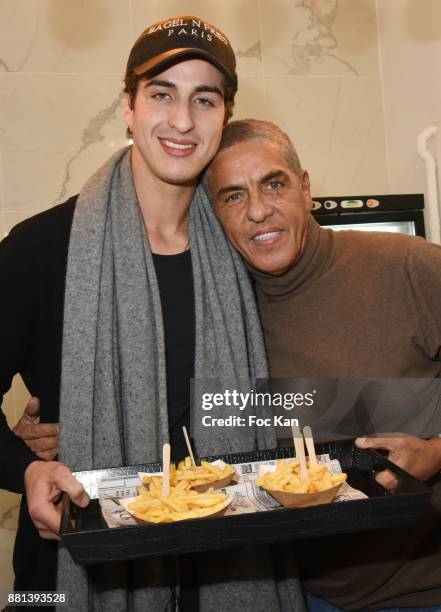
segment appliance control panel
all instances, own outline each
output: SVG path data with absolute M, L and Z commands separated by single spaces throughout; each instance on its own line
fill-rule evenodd
M 312 210 L 318 210 L 322 208 L 325 210 L 329 211 L 340 208 L 340 209 L 347 210 L 358 209 L 362 208 L 367 209 L 372 209 L 377 207 L 381 204 L 378 200 L 371 198 L 366 199 L 368 200 L 356 199 L 345 199 L 338 202 L 335 200 L 327 199 L 322 202 L 317 200 L 313 200 L 313 206 Z
M 424 198 L 423 194 L 407 194 L 391 195 L 376 196 L 331 197 L 314 197 L 312 203 L 312 212 L 315 214 L 331 214 L 365 212 L 384 211 L 421 210 L 424 208 Z

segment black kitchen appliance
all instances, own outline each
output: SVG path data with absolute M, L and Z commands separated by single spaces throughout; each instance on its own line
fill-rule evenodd
M 340 197 L 317 197 L 313 199 L 313 208 L 312 213 L 319 224 L 337 230 L 351 229 L 373 231 L 385 231 L 425 237 L 424 211 L 424 194 L 402 194 L 400 195 L 381 195 Z

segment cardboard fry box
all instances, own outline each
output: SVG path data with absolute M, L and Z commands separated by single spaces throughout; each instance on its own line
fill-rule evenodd
M 129 508 L 129 504 L 134 501 L 139 499 L 137 496 L 132 498 L 124 498 L 118 501 L 130 515 L 131 514 L 136 522 L 136 523 L 141 524 L 159 524 L 149 521 L 145 521 L 137 515 Z M 228 507 L 232 503 L 232 498 L 227 498 L 224 502 L 222 508 L 221 508 L 214 512 L 208 513 L 202 518 L 211 518 L 224 515 Z M 198 518 L 197 520 L 202 520 Z
M 263 487 L 274 498 L 285 508 L 302 508 L 310 506 L 314 506 L 322 504 L 331 503 L 337 495 L 340 488 L 343 483 L 339 483 L 338 485 L 320 492 L 312 493 L 293 493 L 277 490 L 273 490 Z

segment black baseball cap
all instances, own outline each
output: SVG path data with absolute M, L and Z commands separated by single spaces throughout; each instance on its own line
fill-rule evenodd
M 149 26 L 139 37 L 134 44 L 129 56 L 126 71 L 126 77 L 133 72 L 138 75 L 161 72 L 179 59 L 188 58 L 201 58 L 211 63 L 222 72 L 231 86 L 236 90 L 238 82 L 236 71 L 236 64 L 234 52 L 226 36 L 218 29 L 199 17 L 193 16 L 178 16 L 159 21 Z

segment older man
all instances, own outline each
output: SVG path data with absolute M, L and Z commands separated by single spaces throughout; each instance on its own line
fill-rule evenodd
M 320 228 L 310 213 L 312 203 L 309 180 L 288 137 L 273 124 L 251 120 L 233 122 L 225 129 L 219 151 L 209 170 L 208 182 L 216 213 L 232 243 L 248 264 L 255 282 L 272 377 L 299 378 L 433 378 L 441 375 L 441 248 L 418 238 L 386 234 L 348 232 L 338 233 Z M 441 485 L 438 481 L 432 499 L 432 504 L 423 521 L 412 530 L 407 528 L 350 537 L 340 536 L 322 539 L 297 548 L 311 610 L 374 610 L 400 607 L 441 609 Z M 441 439 L 424 440 L 410 436 L 357 440 L 360 446 L 386 448 L 391 459 L 422 480 L 432 477 L 441 469 Z M 386 488 L 393 489 L 397 485 L 391 473 L 383 472 L 377 478 Z

